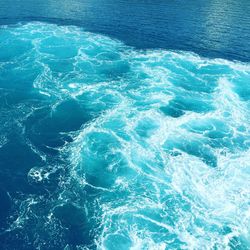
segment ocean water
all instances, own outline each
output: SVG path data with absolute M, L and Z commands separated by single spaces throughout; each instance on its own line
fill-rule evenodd
M 160 49 L 182 50 L 195 52 L 202 56 L 212 58 L 222 58 L 231 60 L 250 61 L 250 0 L 244 0 L 155 0 L 49 0 L 0 0 L 0 24 L 15 24 L 21 21 L 42 21 L 59 24 L 80 26 L 89 31 L 106 35 L 122 41 L 128 45 L 140 49 Z
M 250 189 L 250 123 L 250 64 L 222 59 L 209 59 L 190 52 L 155 49 L 136 49 L 108 36 L 89 32 L 80 27 L 39 22 L 28 22 L 0 26 L 0 178 L 1 182 L 0 195 L 0 249 L 24 250 L 35 249 L 106 249 L 110 250 L 145 249 L 250 249 Z

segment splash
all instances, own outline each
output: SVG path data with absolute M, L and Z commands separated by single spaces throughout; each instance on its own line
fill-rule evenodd
M 20 150 L 26 156 L 20 160 L 29 188 L 12 197 L 12 214 L 1 236 L 3 246 L 8 250 L 16 244 L 23 249 L 35 248 L 46 249 L 123 249 L 247 249 L 250 245 L 249 235 L 250 227 L 249 189 L 250 175 L 249 169 L 250 137 L 249 115 L 250 85 L 250 65 L 218 59 L 205 59 L 191 53 L 159 50 L 136 50 L 116 40 L 97 34 L 90 33 L 74 26 L 60 26 L 43 23 L 29 23 L 12 26 L 2 26 L 0 30 L 0 58 L 1 116 L 0 145 L 1 155 L 13 153 L 13 130 L 17 132 L 16 150 Z

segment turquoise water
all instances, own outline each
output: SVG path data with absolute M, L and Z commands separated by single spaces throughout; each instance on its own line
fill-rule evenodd
M 250 132 L 250 64 L 223 60 L 202 58 L 195 54 L 180 51 L 154 50 L 137 50 L 109 37 L 87 32 L 80 28 L 35 22 L 0 27 L 0 106 L 1 126 L 0 130 L 1 184 L 0 194 L 5 212 L 1 213 L 0 237 L 2 249 L 147 249 L 249 249 L 250 245 L 250 193 L 249 188 Z

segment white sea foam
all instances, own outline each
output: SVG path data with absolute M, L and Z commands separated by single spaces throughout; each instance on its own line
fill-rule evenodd
M 250 72 L 250 65 L 218 59 L 207 59 L 188 52 L 175 52 L 159 50 L 140 51 L 124 45 L 120 42 L 101 35 L 89 33 L 75 27 L 62 27 L 50 24 L 30 23 L 12 28 L 14 38 L 24 37 L 33 44 L 32 52 L 25 52 L 24 58 L 30 55 L 39 72 L 33 83 L 33 90 L 41 94 L 49 104 L 49 119 L 60 117 L 57 110 L 65 100 L 72 100 L 90 118 L 76 130 L 62 133 L 60 135 L 70 134 L 71 141 L 58 146 L 61 159 L 67 159 L 65 166 L 70 175 L 61 178 L 59 188 L 52 198 L 48 226 L 57 221 L 52 215 L 57 202 L 67 202 L 73 199 L 81 207 L 83 203 L 92 213 L 88 213 L 88 220 L 96 223 L 90 231 L 96 233 L 93 241 L 99 249 L 177 249 L 229 249 L 235 240 L 244 248 L 248 243 L 247 239 L 250 229 L 249 203 L 250 195 L 248 184 L 250 180 L 248 161 L 250 145 L 249 106 L 248 96 L 241 92 L 239 79 L 245 81 Z M 33 167 L 28 175 L 32 182 L 42 183 L 55 173 L 58 168 L 57 164 L 49 168 Z M 24 203 L 19 207 L 28 213 L 39 214 L 37 209 L 31 212 L 30 203 Z M 27 218 L 24 211 L 18 218 Z M 40 203 L 40 196 L 33 199 Z M 79 248 L 88 247 L 80 243 Z

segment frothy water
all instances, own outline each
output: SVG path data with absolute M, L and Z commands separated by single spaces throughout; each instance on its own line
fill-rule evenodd
M 1 213 L 4 222 L 1 226 L 0 243 L 3 249 L 115 249 L 248 249 L 250 245 L 250 193 L 249 189 L 250 177 L 249 165 L 250 159 L 250 112 L 250 65 L 218 59 L 205 59 L 191 53 L 159 50 L 136 50 L 108 37 L 87 32 L 76 27 L 33 22 L 9 26 L 2 26 L 0 30 L 0 107 L 1 122 L 0 139 L 1 175 L 2 187 L 0 195 L 5 201 L 7 213 Z

